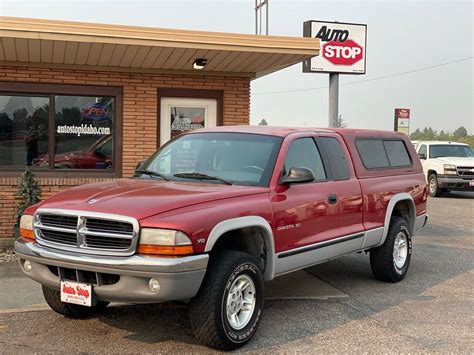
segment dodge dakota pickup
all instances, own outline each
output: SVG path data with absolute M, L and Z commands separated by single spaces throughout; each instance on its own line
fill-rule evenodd
M 264 310 L 264 284 L 273 278 L 354 252 L 368 251 L 373 276 L 377 281 L 400 282 L 407 274 L 412 253 L 412 235 L 427 222 L 426 202 L 429 191 L 419 158 L 407 136 L 393 132 L 347 129 L 300 129 L 246 126 L 242 127 L 222 127 L 198 130 L 180 135 L 163 146 L 147 160 L 139 164 L 133 177 L 72 188 L 27 209 L 20 220 L 20 236 L 14 243 L 23 273 L 41 284 L 46 302 L 56 312 L 69 318 L 85 318 L 102 312 L 110 302 L 151 303 L 175 300 L 188 300 L 191 328 L 197 339 L 216 349 L 233 350 L 247 343 L 256 332 Z

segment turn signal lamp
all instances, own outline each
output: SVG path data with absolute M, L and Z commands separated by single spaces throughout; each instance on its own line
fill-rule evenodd
M 142 228 L 138 248 L 138 254 L 159 255 L 167 255 L 178 256 L 189 255 L 194 253 L 193 245 L 189 237 L 183 232 L 172 230 L 149 228 Z
M 33 230 L 33 216 L 31 215 L 26 215 L 26 214 L 21 216 L 20 223 L 20 236 L 27 239 L 35 240 L 35 238 Z

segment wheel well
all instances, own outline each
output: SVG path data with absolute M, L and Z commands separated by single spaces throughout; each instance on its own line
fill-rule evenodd
M 434 170 L 428 170 L 427 174 L 428 178 L 431 174 L 435 174 L 436 176 L 437 172 Z
M 218 240 L 212 249 L 210 254 L 225 250 L 231 250 L 244 252 L 253 256 L 259 264 L 263 274 L 267 266 L 267 248 L 263 234 L 258 227 L 248 227 L 235 230 L 229 231 L 220 236 Z
M 392 211 L 392 216 L 396 216 L 399 217 L 404 218 L 410 227 L 411 232 L 412 231 L 414 227 L 414 222 L 415 212 L 413 204 L 412 204 L 407 200 L 401 200 L 396 203 Z

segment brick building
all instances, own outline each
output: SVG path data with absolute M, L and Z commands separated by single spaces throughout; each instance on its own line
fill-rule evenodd
M 151 155 L 157 148 L 182 131 L 207 126 L 249 124 L 250 81 L 319 54 L 319 40 L 310 38 L 263 36 L 160 29 L 57 21 L 0 17 L 0 238 L 12 238 L 15 212 L 18 203 L 14 196 L 21 173 L 28 165 L 40 182 L 44 198 L 70 187 L 103 180 L 131 176 L 137 163 Z

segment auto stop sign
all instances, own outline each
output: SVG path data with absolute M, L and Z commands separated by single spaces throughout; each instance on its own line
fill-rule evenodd
M 322 48 L 322 56 L 327 60 L 335 65 L 344 65 L 349 66 L 354 64 L 363 58 L 363 48 L 358 44 L 354 41 L 349 39 L 342 43 L 336 41 L 332 41 L 324 44 Z
M 303 63 L 303 72 L 309 72 L 344 73 L 359 74 L 365 74 L 366 68 L 365 52 L 366 50 L 366 25 L 316 21 L 308 21 L 304 23 L 304 36 L 308 37 L 319 38 L 321 45 L 320 55 L 312 58 Z

